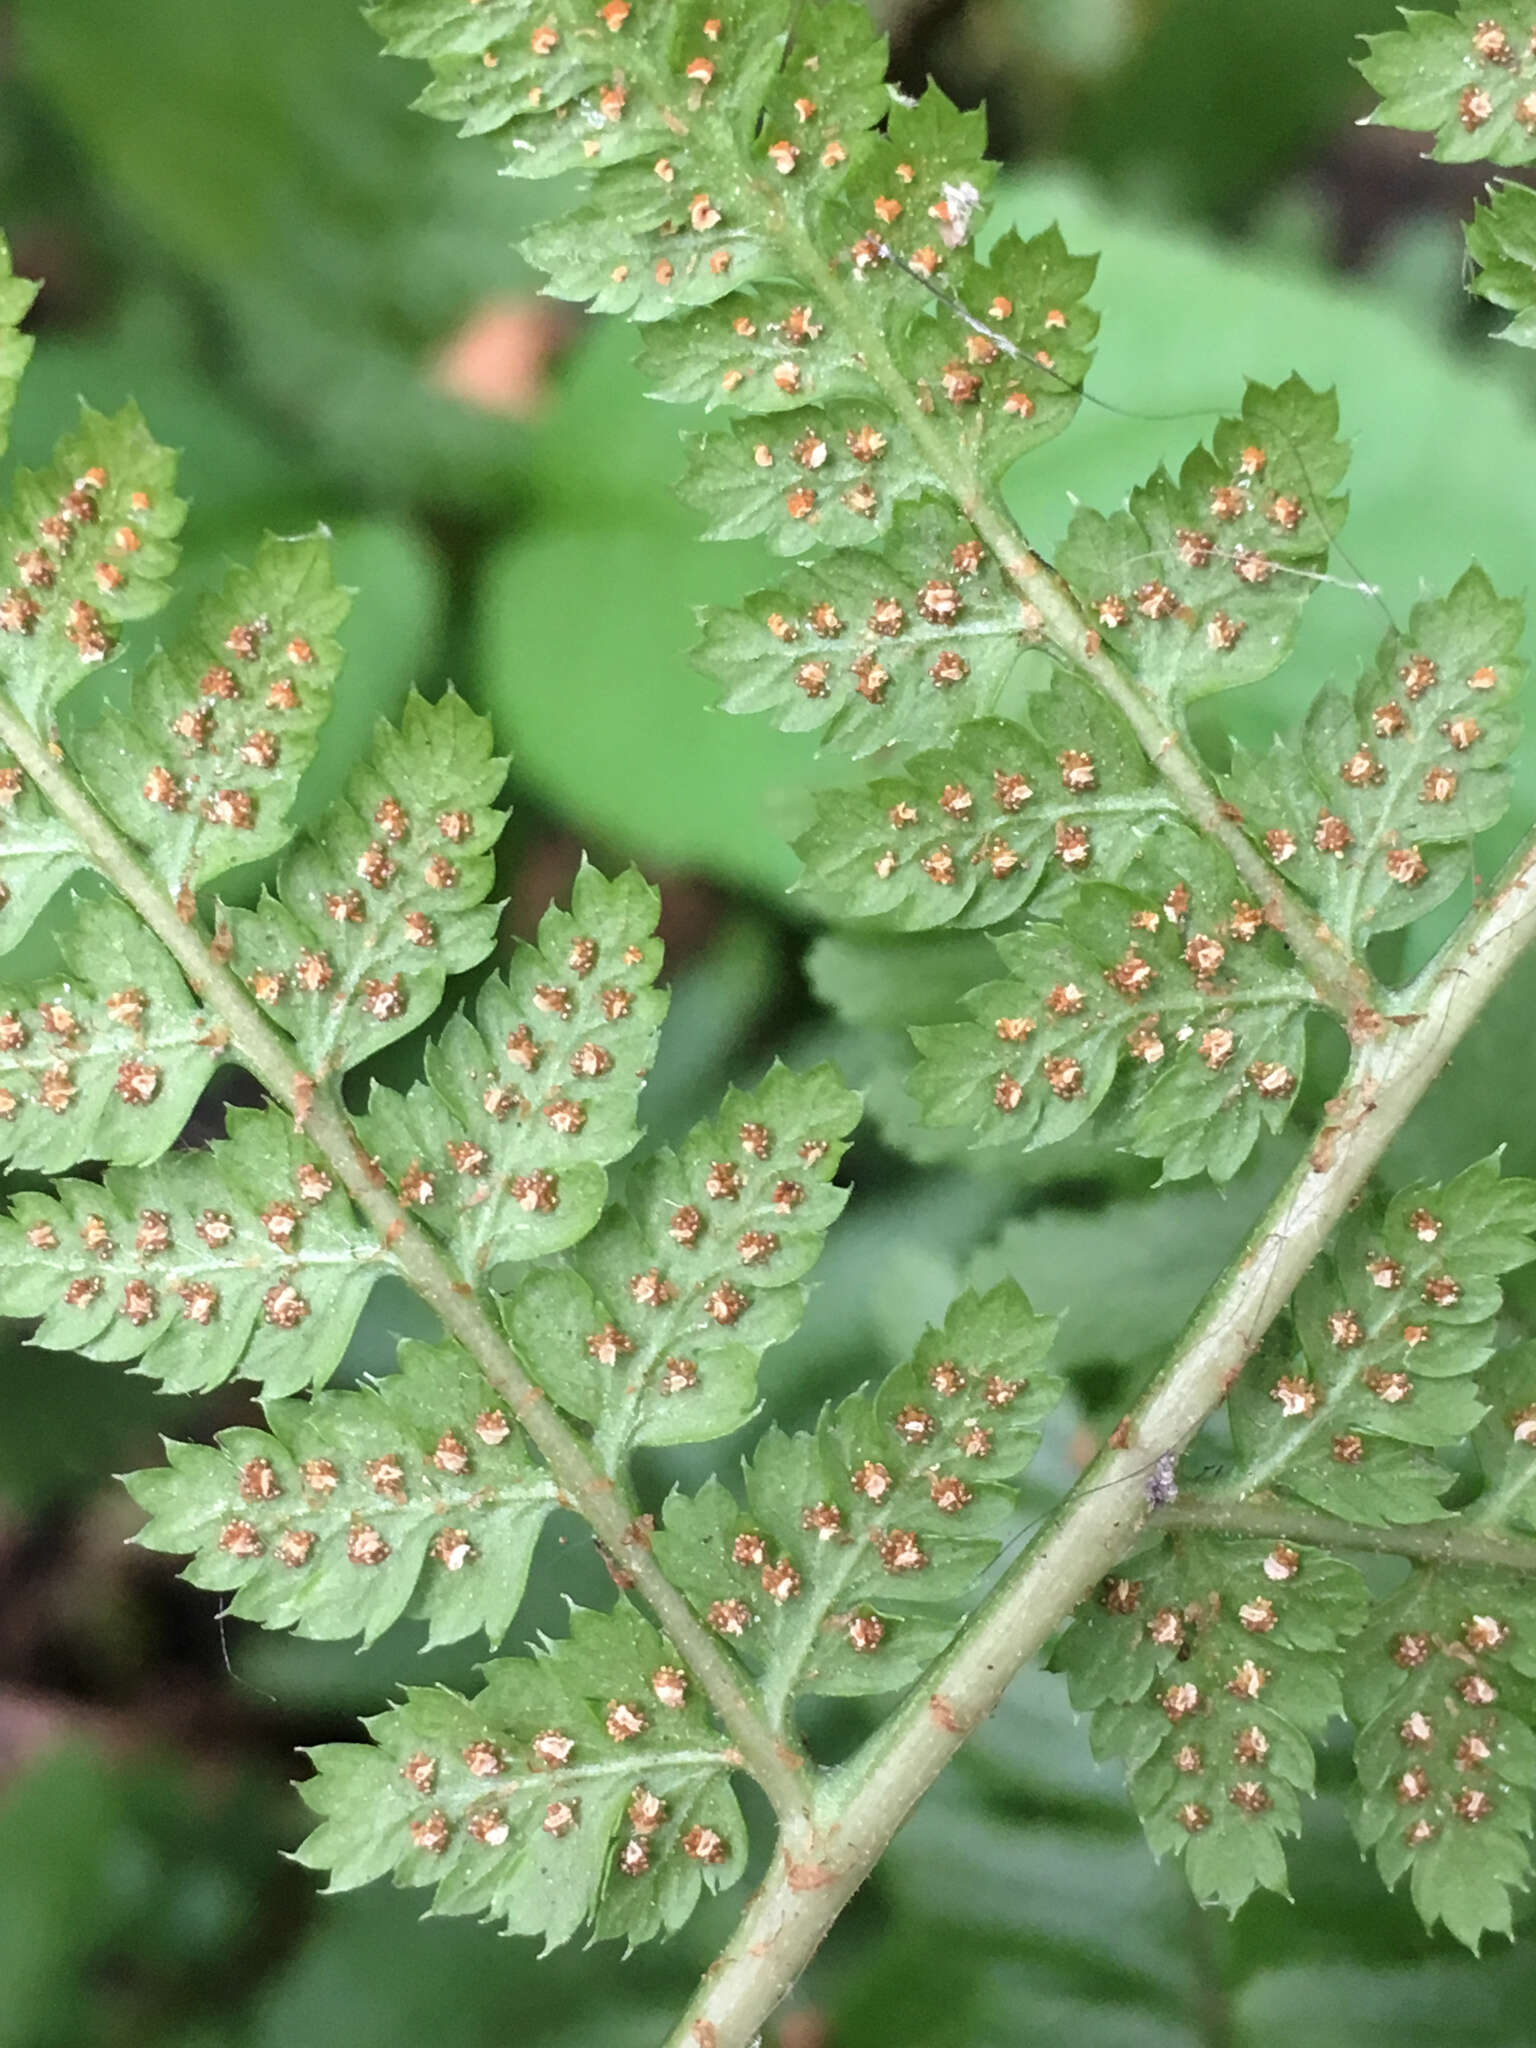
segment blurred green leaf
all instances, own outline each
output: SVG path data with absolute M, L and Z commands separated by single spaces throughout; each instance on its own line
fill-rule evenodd
M 691 868 L 769 894 L 787 888 L 797 868 L 771 812 L 776 791 L 800 790 L 813 774 L 804 745 L 715 712 L 714 687 L 689 666 L 693 605 L 705 599 L 739 600 L 755 573 L 747 551 L 706 547 L 693 536 L 685 514 L 655 506 L 645 526 L 549 523 L 504 544 L 489 557 L 480 584 L 474 662 L 483 697 L 523 783 L 585 835 L 594 852 L 609 849 L 649 867 Z
M 474 1924 L 421 1915 L 419 1900 L 373 1890 L 363 1897 L 329 1899 L 291 1958 L 260 1992 L 250 2026 L 236 2037 L 236 2048 L 291 2048 L 295 2040 L 323 2040 L 329 2048 L 412 2048 L 450 2023 L 455 2048 L 507 2048 L 510 2032 L 520 2048 L 655 2048 L 688 1992 L 690 1972 L 669 1950 L 633 1955 L 621 1966 L 573 1948 L 540 1958 L 528 1942 L 490 1942 Z
M 975 1252 L 966 1271 L 970 1285 L 986 1286 L 1005 1274 L 1020 1283 L 1040 1310 L 1062 1318 L 1052 1360 L 1065 1366 L 1110 1362 L 1128 1365 L 1166 1350 L 1261 1216 L 1288 1162 L 1267 1158 L 1220 1189 L 1170 1185 L 1137 1199 L 1115 1200 L 1095 1209 L 1050 1205 L 1006 1224 L 995 1242 Z M 1113 1271 L 1113 1286 L 1104 1285 L 1105 1271 Z
M 407 74 L 378 62 L 376 43 L 348 0 L 269 0 L 254 12 L 240 0 L 214 0 L 190 17 L 180 0 L 146 0 L 128 15 L 107 0 L 78 0 L 68 9 L 23 7 L 19 23 L 27 67 L 118 204 L 215 292 L 246 383 L 298 443 L 310 442 L 327 471 L 391 499 L 412 491 L 476 509 L 508 499 L 526 429 L 441 393 L 428 377 L 429 358 L 483 302 L 526 286 L 527 271 L 509 247 L 525 209 L 488 160 L 410 113 Z
M 118 1756 L 72 1735 L 16 1773 L 0 1796 L 0 2039 L 3 2048 L 117 2048 L 129 2041 L 174 2043 L 201 2008 L 209 2021 L 230 2019 L 231 1988 L 267 1960 L 272 1931 L 258 1900 L 278 1843 L 277 1814 L 260 1781 L 244 1770 L 207 1774 L 199 1787 L 177 1762 L 143 1753 Z

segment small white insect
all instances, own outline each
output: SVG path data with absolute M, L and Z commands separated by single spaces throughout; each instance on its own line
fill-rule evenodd
M 947 183 L 942 186 L 942 197 L 948 209 L 948 217 L 941 225 L 941 238 L 949 248 L 957 248 L 968 239 L 972 221 L 981 202 L 981 194 L 975 185 L 967 181 L 958 184 Z
M 1169 1505 L 1178 1499 L 1179 1491 L 1176 1476 L 1177 1454 L 1170 1451 L 1161 1455 L 1154 1464 L 1146 1479 L 1146 1493 L 1148 1501 L 1154 1509 Z

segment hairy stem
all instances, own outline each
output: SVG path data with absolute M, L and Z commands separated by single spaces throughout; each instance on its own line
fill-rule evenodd
M 1284 1539 L 1329 1549 L 1397 1556 L 1425 1563 L 1442 1563 L 1511 1569 L 1536 1576 L 1536 1539 L 1522 1538 L 1460 1518 L 1375 1528 L 1259 1495 L 1236 1500 L 1191 1492 L 1159 1511 L 1154 1519 L 1160 1528 L 1205 1530 L 1264 1539 Z
M 1405 1121 L 1521 952 L 1536 938 L 1536 841 L 1534 837 L 1517 854 L 1490 900 L 1473 912 L 1451 945 L 1413 991 L 1414 1018 L 1363 1043 L 1316 1144 L 1285 1185 L 1239 1256 L 1212 1289 L 1169 1362 L 1100 1455 L 916 1691 L 837 1776 L 819 1805 L 810 1853 L 784 1851 L 672 2038 L 671 2048 L 747 2048 L 925 1790 L 1027 1662 L 1121 1557 L 1151 1512 L 1145 1477 L 1150 1460 L 1182 1449 L 1219 1403 Z
M 743 1766 L 759 1781 L 787 1830 L 803 1828 L 807 1808 L 803 1760 L 790 1743 L 774 1735 L 742 1674 L 660 1570 L 625 1495 L 596 1463 L 583 1439 L 553 1409 L 477 1296 L 396 1195 L 362 1144 L 334 1085 L 318 1086 L 296 1066 L 292 1044 L 273 1026 L 198 926 L 182 920 L 169 897 L 132 847 L 20 713 L 8 693 L 0 689 L 0 739 L 75 833 L 89 859 L 170 951 L 196 994 L 225 1025 L 238 1058 L 293 1115 L 376 1232 L 381 1250 L 484 1371 L 542 1455 L 565 1503 L 587 1521 L 624 1579 L 641 1595 L 690 1667 L 738 1748 Z

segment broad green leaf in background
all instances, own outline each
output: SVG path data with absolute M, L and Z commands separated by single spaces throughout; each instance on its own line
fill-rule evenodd
M 1061 1319 L 1051 1356 L 1060 1368 L 1110 1362 L 1122 1366 L 1166 1353 L 1262 1214 L 1286 1165 L 1282 1158 L 1266 1159 L 1262 1168 L 1243 1173 L 1222 1188 L 1166 1184 L 1149 1193 L 1128 1193 L 1092 1208 L 1054 1204 L 1006 1221 L 998 1235 L 971 1255 L 964 1274 L 971 1287 L 987 1288 L 1006 1276 L 1021 1285 L 1038 1309 Z M 1104 1286 L 1104 1273 L 1113 1269 L 1114 1286 Z
M 280 429 L 334 477 L 370 497 L 410 494 L 477 510 L 511 500 L 527 428 L 436 389 L 432 359 L 474 313 L 528 289 L 526 269 L 510 249 L 520 219 L 517 193 L 447 134 L 411 113 L 400 70 L 377 63 L 377 42 L 350 3 L 271 0 L 254 16 L 223 0 L 190 19 L 178 0 L 147 0 L 129 19 L 105 0 L 80 0 L 68 19 L 49 6 L 23 8 L 18 25 L 28 70 L 123 214 L 211 288 L 236 359 L 236 377 Z M 241 50 L 239 90 L 230 88 L 231 37 Z
M 404 2048 L 441 2023 L 443 1983 L 454 1984 L 454 2035 L 459 2048 L 502 2048 L 511 2012 L 527 2042 L 546 2048 L 654 2048 L 685 1999 L 697 1971 L 686 1942 L 627 1955 L 620 1970 L 604 1969 L 590 1951 L 572 1947 L 544 1956 L 524 1942 L 490 1942 L 473 1922 L 421 1915 L 419 1898 L 375 1892 L 334 1898 L 308 1925 L 280 1969 L 254 1990 L 248 2048 L 281 2048 L 309 2028 L 321 2033 L 332 2048 Z

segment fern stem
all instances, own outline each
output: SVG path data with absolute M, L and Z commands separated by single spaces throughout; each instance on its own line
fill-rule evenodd
M 1158 1527 L 1201 1530 L 1266 1539 L 1284 1539 L 1325 1548 L 1397 1556 L 1421 1562 L 1503 1568 L 1536 1575 L 1536 1539 L 1522 1538 L 1457 1517 L 1435 1522 L 1376 1527 L 1349 1521 L 1261 1495 L 1235 1500 L 1188 1492 L 1155 1515 Z
M 775 1736 L 744 1677 L 659 1568 L 630 1503 L 526 1371 L 475 1293 L 399 1200 L 358 1136 L 333 1084 L 320 1086 L 296 1067 L 292 1044 L 271 1023 L 195 922 L 183 921 L 171 899 L 134 849 L 24 718 L 7 692 L 0 689 L 0 739 L 70 827 L 92 863 L 167 947 L 198 997 L 226 1026 L 232 1050 L 311 1139 L 376 1233 L 381 1251 L 477 1362 L 543 1457 L 566 1505 L 586 1519 L 621 1578 L 642 1596 L 691 1669 L 739 1751 L 742 1767 L 758 1780 L 786 1831 L 803 1829 L 808 1805 L 803 1758 L 787 1739 Z
M 1362 1044 L 1316 1143 L 1292 1174 L 1239 1256 L 1212 1289 L 1171 1359 L 1119 1430 L 915 1692 L 829 1784 L 819 1806 L 811 1856 L 777 1862 L 672 2038 L 668 2048 L 747 2048 L 916 1803 L 1024 1665 L 1122 1556 L 1152 1512 L 1145 1481 L 1149 1464 L 1163 1452 L 1180 1452 L 1221 1400 L 1393 1139 L 1524 948 L 1536 940 L 1536 840 L 1535 836 L 1518 851 L 1489 900 L 1474 910 L 1422 985 L 1415 1017 Z

